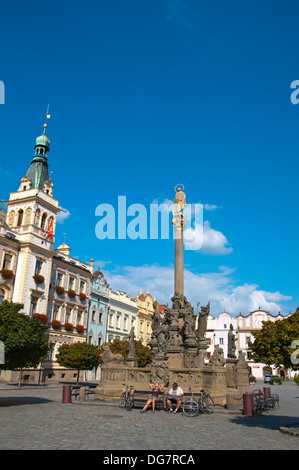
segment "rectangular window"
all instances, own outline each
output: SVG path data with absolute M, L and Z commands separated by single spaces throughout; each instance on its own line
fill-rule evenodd
M 80 325 L 81 324 L 82 316 L 82 312 L 79 311 L 77 317 L 77 324 Z
M 125 316 L 124 319 L 124 330 L 128 330 L 128 317 Z
M 59 272 L 57 272 L 56 282 L 56 286 L 62 286 L 63 282 L 63 274 Z
M 84 281 L 80 281 L 80 293 L 85 293 L 85 282 Z
M 4 254 L 3 269 L 11 270 L 11 267 L 12 255 L 6 253 Z
M 31 298 L 30 315 L 32 316 L 37 313 L 37 306 L 38 298 L 34 297 L 31 297 Z
M 58 305 L 54 305 L 53 308 L 53 316 L 52 320 L 58 320 L 59 313 L 59 309 Z
M 224 343 L 223 338 L 219 338 L 219 345 L 223 345 Z
M 113 327 L 113 314 L 109 314 L 109 327 Z
M 120 329 L 120 321 L 121 317 L 120 314 L 117 314 L 116 321 L 116 328 Z
M 103 312 L 100 312 L 99 315 L 99 323 L 102 323 L 103 317 Z
M 41 275 L 42 269 L 42 263 L 43 265 L 42 261 L 38 260 L 36 261 L 35 274 Z
M 71 315 L 71 310 L 70 308 L 66 308 L 66 312 L 65 321 L 66 323 L 70 323 Z
M 92 322 L 95 322 L 95 318 L 96 312 L 94 311 L 92 311 Z
M 75 285 L 75 278 L 73 277 L 69 277 L 69 289 L 74 290 L 76 289 L 74 289 Z

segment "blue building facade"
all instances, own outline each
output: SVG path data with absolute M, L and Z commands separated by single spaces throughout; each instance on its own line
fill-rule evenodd
M 100 346 L 106 341 L 108 312 L 109 308 L 110 288 L 101 271 L 98 270 L 93 273 L 91 280 L 90 298 L 88 319 L 87 332 L 87 342 L 96 346 Z

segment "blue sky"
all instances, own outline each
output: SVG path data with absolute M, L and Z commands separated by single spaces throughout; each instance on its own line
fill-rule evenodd
M 295 1 L 224 1 L 203 2 L 199 0 L 116 0 L 45 2 L 30 0 L 2 2 L 0 22 L 1 55 L 0 62 L 0 79 L 5 83 L 5 105 L 0 105 L 0 143 L 1 199 L 8 198 L 10 192 L 17 189 L 34 153 L 35 138 L 41 133 L 48 102 L 51 110 L 47 133 L 51 141 L 49 160 L 54 186 L 54 195 L 71 215 L 57 226 L 56 245 L 62 242 L 64 233 L 75 257 L 86 261 L 93 257 L 104 272 L 113 289 L 126 289 L 133 297 L 142 289 L 151 291 L 160 302 L 168 302 L 173 292 L 173 264 L 174 246 L 172 240 L 98 240 L 95 234 L 96 223 L 95 208 L 102 203 L 116 205 L 118 196 L 126 195 L 128 204 L 139 203 L 147 206 L 153 201 L 173 200 L 176 183 L 184 183 L 188 202 L 205 204 L 206 250 L 185 252 L 185 280 L 186 294 L 193 304 L 211 301 L 212 313 L 216 315 L 224 309 L 234 315 L 262 306 L 273 313 L 293 311 L 299 304 L 297 267 L 299 255 L 297 206 L 299 107 L 290 103 L 291 81 L 299 79 L 298 26 L 299 3 Z

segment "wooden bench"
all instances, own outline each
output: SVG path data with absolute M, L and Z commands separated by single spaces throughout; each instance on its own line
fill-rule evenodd
M 179 411 L 183 410 L 182 409 L 183 403 L 192 398 L 192 393 L 188 391 L 189 392 L 184 392 L 184 394 L 181 398 L 181 406 Z M 166 411 L 169 409 L 167 403 L 166 404 L 167 399 L 176 398 L 176 397 L 177 396 L 173 395 L 166 394 L 165 407 Z M 199 400 L 201 396 L 201 392 L 193 392 L 193 396 L 194 400 L 198 401 Z M 176 407 L 176 403 L 172 403 L 172 409 L 175 409 Z
M 137 408 L 139 407 L 143 408 L 151 395 L 151 390 L 138 390 L 134 389 L 132 392 L 133 396 L 133 408 Z M 157 400 L 156 399 L 155 409 L 158 410 L 164 410 L 165 408 L 165 395 L 164 391 L 161 391 Z

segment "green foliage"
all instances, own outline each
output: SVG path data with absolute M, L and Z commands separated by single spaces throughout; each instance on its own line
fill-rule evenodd
M 298 370 L 298 364 L 294 364 L 292 360 L 292 354 L 295 350 L 291 348 L 292 341 L 299 340 L 299 307 L 296 312 L 289 317 L 275 322 L 269 321 L 263 323 L 263 328 L 259 331 L 253 332 L 254 342 L 250 345 L 255 362 L 261 362 L 270 365 L 275 365 L 278 367 L 282 364 L 286 369 L 290 368 L 294 370 Z
M 64 367 L 72 369 L 81 370 L 91 370 L 99 365 L 99 351 L 97 347 L 93 345 L 89 344 L 85 342 L 78 342 L 71 344 L 65 344 L 60 347 L 56 359 L 59 364 Z
M 146 367 L 150 363 L 151 359 L 150 352 L 150 348 L 144 345 L 139 341 L 135 341 L 135 347 L 136 355 L 138 363 L 138 367 Z M 110 344 L 110 349 L 113 354 L 119 353 L 123 355 L 125 360 L 129 353 L 129 344 L 128 340 L 122 340 L 116 339 Z
M 294 378 L 294 382 L 298 384 L 296 385 L 299 385 L 299 375 L 297 374 L 295 374 Z
M 10 302 L 4 301 L 0 307 L 0 340 L 4 342 L 5 354 L 5 364 L 1 365 L 2 369 L 10 370 L 18 368 L 22 368 L 37 367 L 39 363 L 45 359 L 49 351 L 49 344 L 37 316 L 30 317 L 20 312 L 24 305 Z
M 277 384 L 281 385 L 282 384 L 282 380 L 284 380 L 280 377 L 272 377 L 269 382 L 271 386 L 272 385 Z

